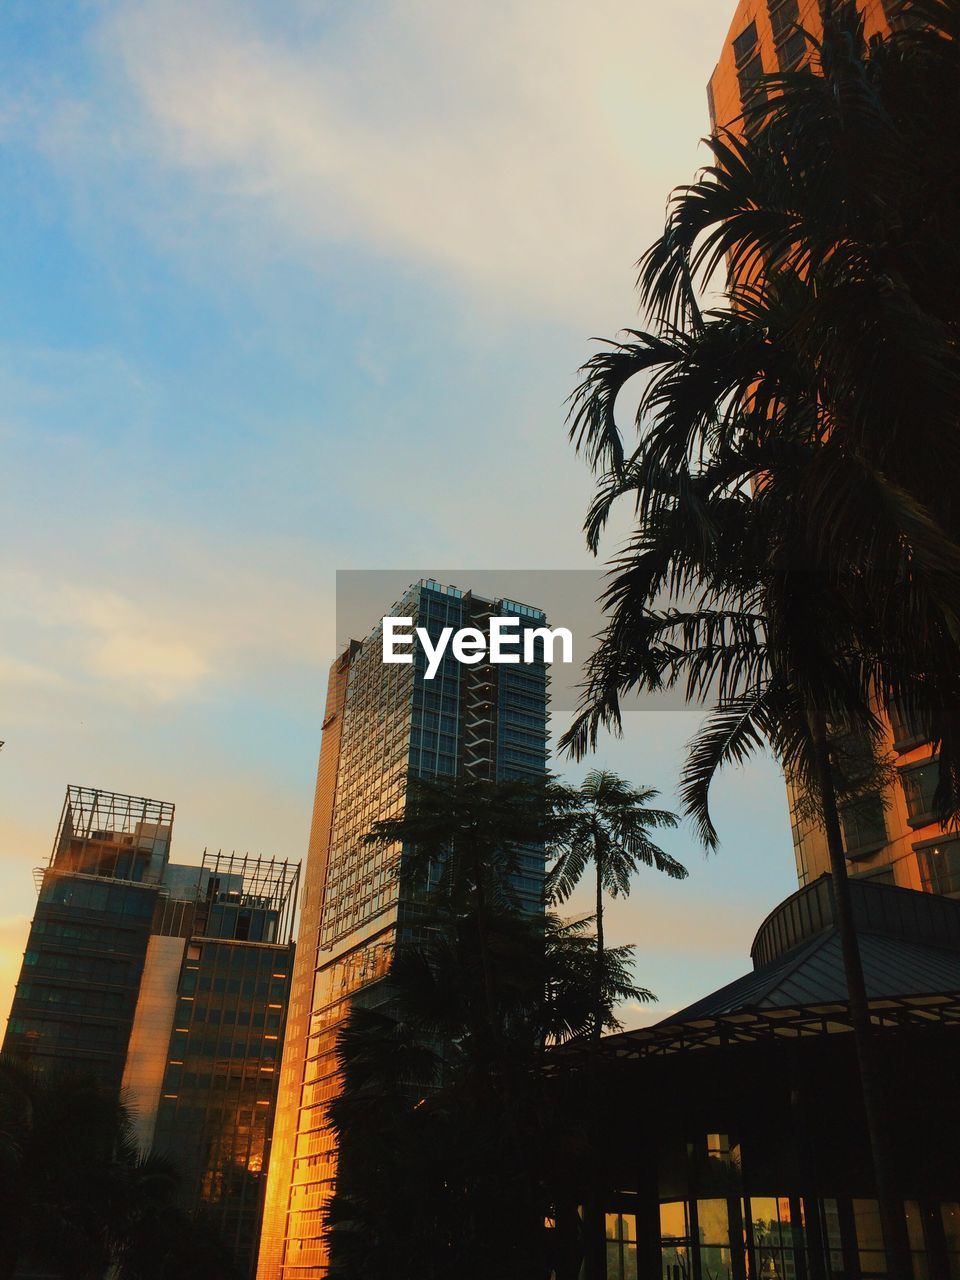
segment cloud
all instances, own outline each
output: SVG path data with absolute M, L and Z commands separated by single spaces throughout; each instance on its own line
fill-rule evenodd
M 105 65 L 123 74 L 117 91 L 131 96 L 108 122 L 85 104 L 63 102 L 47 123 L 47 146 L 76 154 L 85 132 L 103 153 L 134 154 L 193 178 L 210 218 L 258 217 L 302 246 L 358 246 L 436 272 L 492 302 L 560 308 L 588 320 L 599 304 L 629 304 L 631 264 L 644 240 L 656 233 L 667 191 L 696 165 L 696 138 L 707 129 L 705 96 L 690 97 L 687 77 L 692 65 L 706 83 L 728 16 L 703 0 L 657 5 L 618 0 L 588 12 L 573 0 L 517 0 L 493 6 L 450 5 L 442 0 L 396 0 L 358 6 L 303 5 L 278 16 L 275 6 L 219 0 L 147 0 L 111 6 L 98 36 Z
M 38 689 L 62 689 L 65 685 L 64 678 L 60 673 L 47 667 L 9 655 L 0 653 L 0 686 L 8 685 Z
M 116 693 L 159 704 L 190 693 L 210 672 L 210 661 L 198 648 L 182 638 L 168 620 L 115 591 L 46 580 L 28 571 L 0 573 L 0 610 L 9 620 L 20 623 L 25 640 L 39 632 L 41 641 L 53 634 L 56 638 L 56 651 L 64 665 L 60 669 L 23 660 L 15 655 L 5 655 L 0 663 L 0 679 L 12 683 L 64 688 L 70 672 L 75 682 L 97 681 Z

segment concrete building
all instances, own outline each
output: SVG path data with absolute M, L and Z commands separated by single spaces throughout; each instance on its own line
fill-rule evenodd
M 49 865 L 38 872 L 39 896 L 2 1049 L 41 1071 L 71 1071 L 94 1077 L 107 1087 L 121 1089 L 132 1110 L 140 1145 L 169 1155 L 182 1174 L 184 1203 L 216 1231 L 248 1272 L 255 1260 L 268 1134 L 275 1100 L 277 1073 L 293 959 L 291 933 L 299 866 L 281 860 L 205 853 L 200 866 L 170 864 L 174 804 L 71 785 L 67 794 Z

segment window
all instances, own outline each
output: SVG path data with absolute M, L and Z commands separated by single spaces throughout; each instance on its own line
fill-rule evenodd
M 887 841 L 887 834 L 882 797 L 878 794 L 864 797 L 840 806 L 840 818 L 844 840 L 845 852 L 848 858 L 862 857 L 881 848 Z
M 896 885 L 894 870 L 892 866 L 888 865 L 877 869 L 870 869 L 854 873 L 853 878 L 861 880 L 868 880 L 872 883 Z
M 606 1280 L 637 1280 L 638 1273 L 637 1268 L 636 1218 L 634 1214 L 612 1213 L 606 1215 Z
M 756 1260 L 756 1274 L 761 1277 L 783 1277 L 796 1275 L 798 1270 L 795 1250 L 803 1248 L 803 1236 L 799 1223 L 794 1223 L 791 1202 L 788 1197 L 751 1197 L 747 1203 L 749 1207 L 748 1220 L 751 1240 Z
M 941 1219 L 948 1256 L 949 1274 L 953 1277 L 960 1275 L 960 1203 L 954 1202 L 945 1202 L 940 1205 Z
M 792 29 L 799 20 L 799 12 L 797 0 L 768 0 L 768 7 L 774 39 L 777 44 L 790 34 Z
M 877 1201 L 865 1199 L 854 1199 L 852 1203 L 859 1258 L 860 1271 L 865 1275 L 886 1274 L 886 1268 L 879 1211 Z
M 662 1273 L 664 1277 L 683 1277 L 691 1275 L 691 1234 L 687 1204 L 684 1200 L 660 1203 L 660 1224 Z
M 960 837 L 954 836 L 930 843 L 925 843 L 916 848 L 922 884 L 926 891 L 945 895 L 960 894 Z
M 731 1147 L 729 1136 L 725 1134 L 714 1133 L 706 1135 L 706 1151 L 708 1160 L 712 1160 L 724 1163 L 731 1163 L 734 1159 L 733 1149 Z
M 765 74 L 759 50 L 753 57 L 739 68 L 737 74 L 742 104 L 746 106 L 753 99 L 763 100 L 767 94 L 760 78 Z
M 797 0 L 768 0 L 768 7 L 779 67 L 783 70 L 787 70 L 795 66 L 804 54 L 806 43 L 803 32 L 798 27 L 800 16 Z
M 704 1275 L 708 1274 L 716 1280 L 732 1280 L 732 1260 L 727 1199 L 705 1199 L 697 1201 L 696 1208 L 700 1242 L 701 1269 Z
M 802 31 L 794 30 L 777 46 L 777 52 L 778 62 L 781 70 L 789 70 L 795 67 L 803 56 L 806 48 L 806 41 Z
M 907 804 L 910 826 L 915 827 L 931 824 L 935 819 L 934 798 L 939 776 L 938 762 L 935 758 L 920 764 L 901 769 L 901 780 Z
M 924 722 L 925 718 L 923 712 L 915 706 L 908 707 L 892 702 L 888 710 L 894 741 L 894 748 L 898 751 L 905 751 L 930 740 L 930 731 Z
M 755 22 L 751 22 L 733 42 L 734 56 L 738 67 L 748 60 L 756 49 L 757 43 L 757 31 Z
M 842 1276 L 844 1272 L 843 1235 L 841 1222 L 840 1203 L 834 1198 L 825 1198 L 820 1204 L 821 1228 L 830 1276 Z

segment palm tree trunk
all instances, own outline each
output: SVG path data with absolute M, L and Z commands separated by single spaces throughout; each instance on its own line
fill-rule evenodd
M 603 920 L 604 905 L 603 900 L 603 863 L 598 853 L 596 864 L 596 962 L 595 1017 L 592 1032 L 595 1045 L 598 1046 L 602 1036 L 603 1020 L 603 979 L 605 946 Z
M 19 1219 L 15 1213 L 9 1225 L 4 1228 L 3 1236 L 0 1240 L 0 1280 L 12 1280 L 16 1273 L 19 1256 Z
M 483 884 L 484 863 L 481 855 L 477 849 L 474 854 L 474 873 L 477 909 L 476 916 L 478 953 L 480 961 L 485 1007 L 488 1025 L 489 1049 L 499 1057 L 500 1044 L 498 1031 L 496 1005 L 486 930 L 487 916 L 486 896 Z
M 473 861 L 476 896 L 477 940 L 487 1024 L 487 1049 L 493 1066 L 492 1081 L 495 1095 L 499 1102 L 503 1121 L 514 1151 L 515 1166 L 518 1173 L 528 1168 L 528 1153 L 519 1118 L 516 1098 L 510 1076 L 510 1065 L 501 1032 L 487 929 L 487 899 L 483 879 L 485 866 L 482 854 L 477 847 Z M 543 1216 L 542 1206 L 537 1198 L 534 1180 L 529 1176 L 519 1178 L 519 1185 L 526 1190 L 526 1203 L 517 1215 L 523 1224 L 521 1237 L 511 1240 L 511 1247 L 519 1253 L 533 1254 L 533 1242 L 539 1244 L 542 1236 Z
M 902 1200 L 897 1190 L 896 1162 L 890 1136 L 883 1089 L 882 1072 L 872 1025 L 853 911 L 833 775 L 825 715 L 814 712 L 809 719 L 818 791 L 830 859 L 836 922 L 842 950 L 850 1011 L 884 1241 L 889 1280 L 912 1280 L 912 1260 Z
M 604 957 L 603 900 L 603 858 L 598 848 L 595 853 L 596 881 L 596 951 L 595 1006 L 587 1068 L 587 1092 L 586 1101 L 590 1123 L 591 1147 L 589 1176 L 590 1190 L 584 1199 L 583 1214 L 584 1280 L 606 1280 L 606 1248 L 604 1207 L 600 1195 L 599 1177 L 601 1165 L 597 1155 L 601 1149 L 598 1087 L 599 1055 L 603 1023 L 603 979 Z

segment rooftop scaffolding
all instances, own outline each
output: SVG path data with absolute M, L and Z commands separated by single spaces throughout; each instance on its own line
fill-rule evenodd
M 49 863 L 58 870 L 159 884 L 169 855 L 175 807 L 173 803 L 69 784 Z
M 300 874 L 300 863 L 278 858 L 232 852 L 228 854 L 204 850 L 201 867 L 210 875 L 201 879 L 198 893 L 204 900 L 234 901 L 245 907 L 258 908 L 277 913 L 276 942 L 287 943 L 291 938 Z

